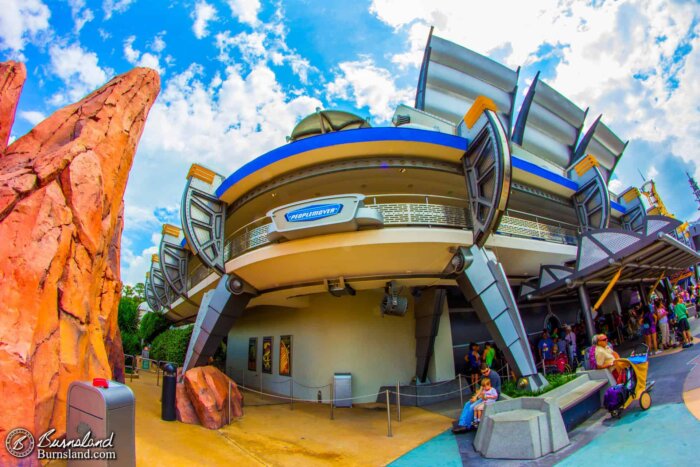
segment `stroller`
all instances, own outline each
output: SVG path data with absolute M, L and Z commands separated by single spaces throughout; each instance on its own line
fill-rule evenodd
M 619 371 L 623 371 L 625 376 L 625 382 L 611 387 L 606 390 L 604 398 L 604 406 L 610 413 L 612 417 L 620 418 L 623 410 L 627 408 L 635 399 L 639 401 L 640 406 L 642 410 L 646 410 L 650 408 L 652 401 L 650 393 L 655 383 L 654 381 L 647 382 L 648 364 L 648 346 L 643 345 L 637 347 L 643 347 L 641 352 L 634 351 L 629 358 L 621 358 L 615 361 L 615 368 Z

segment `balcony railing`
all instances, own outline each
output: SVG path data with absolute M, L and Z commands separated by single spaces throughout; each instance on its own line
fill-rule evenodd
M 576 245 L 579 231 L 578 226 L 539 216 L 534 215 L 520 211 L 512 210 L 507 210 L 505 215 L 502 218 L 497 233 L 500 234 L 523 238 L 529 238 L 572 245 Z
M 390 195 L 370 195 L 365 198 L 365 207 L 376 209 L 383 213 L 384 227 L 415 226 L 458 229 L 467 230 L 472 227 L 465 201 L 460 198 L 441 196 L 406 194 L 392 194 Z M 510 210 L 503 216 L 497 233 L 522 238 L 528 238 L 573 245 L 577 242 L 578 229 L 576 225 L 564 223 L 555 220 L 518 211 Z M 271 223 L 269 217 L 261 217 L 240 228 L 227 237 L 225 244 L 225 257 L 226 261 L 270 243 L 267 237 Z

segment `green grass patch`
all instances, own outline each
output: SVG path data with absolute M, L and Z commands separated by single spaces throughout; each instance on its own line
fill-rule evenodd
M 550 384 L 545 387 L 537 391 L 532 391 L 528 389 L 519 389 L 517 386 L 516 381 L 503 381 L 501 390 L 504 394 L 512 398 L 525 397 L 533 397 L 541 395 L 565 384 L 571 381 L 581 375 L 573 373 L 568 374 L 549 374 L 544 376 Z

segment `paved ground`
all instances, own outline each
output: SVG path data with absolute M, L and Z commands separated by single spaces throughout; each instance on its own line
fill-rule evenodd
M 523 466 L 527 465 L 546 466 L 554 465 L 569 466 L 596 465 L 608 466 L 631 465 L 636 467 L 695 464 L 697 446 L 700 441 L 700 364 L 700 343 L 689 349 L 667 351 L 650 359 L 650 379 L 657 381 L 652 393 L 652 407 L 646 412 L 642 411 L 636 402 L 631 405 L 619 420 L 611 420 L 607 412 L 601 410 L 586 422 L 570 433 L 571 445 L 560 451 L 534 462 L 491 460 L 483 459 L 473 448 L 474 433 L 455 436 L 447 431 L 406 454 L 390 465 L 399 467 L 416 466 L 449 466 L 474 465 Z M 700 331 L 700 320 L 692 320 L 693 332 L 697 335 Z
M 160 419 L 160 388 L 156 386 L 155 374 L 143 373 L 139 379 L 129 383 L 136 395 L 136 443 L 137 465 L 157 466 L 204 465 L 282 465 L 286 466 L 347 465 L 384 465 L 441 433 L 452 423 L 450 418 L 414 407 L 402 407 L 402 421 L 398 423 L 392 407 L 393 437 L 387 437 L 387 417 L 384 407 L 358 407 L 335 410 L 335 420 L 330 420 L 328 404 L 295 403 L 293 412 L 288 404 L 263 402 L 252 393 L 245 393 L 246 404 L 244 417 L 219 430 L 208 430 L 202 427 L 175 422 L 165 422 Z

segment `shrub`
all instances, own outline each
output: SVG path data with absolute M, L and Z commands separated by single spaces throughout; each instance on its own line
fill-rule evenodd
M 139 330 L 139 337 L 145 342 L 150 342 L 158 335 L 164 331 L 169 327 L 169 322 L 161 313 L 155 312 L 148 312 L 141 319 Z
M 121 333 L 123 349 L 125 354 L 132 355 L 140 355 L 141 351 L 140 339 L 138 334 L 127 331 L 122 331 Z
M 176 363 L 179 367 L 183 365 L 192 331 L 193 325 L 168 330 L 160 334 L 153 340 L 150 352 L 151 358 L 158 360 L 163 360 Z
M 138 317 L 138 301 L 128 297 L 121 297 L 118 308 L 118 323 L 119 327 L 122 332 L 138 333 L 139 318 Z
M 573 373 L 564 374 L 547 374 L 545 377 L 549 383 L 549 385 L 537 391 L 531 391 L 528 389 L 519 389 L 517 386 L 516 381 L 511 380 L 502 382 L 502 392 L 508 396 L 513 398 L 538 396 L 565 384 L 581 375 Z

